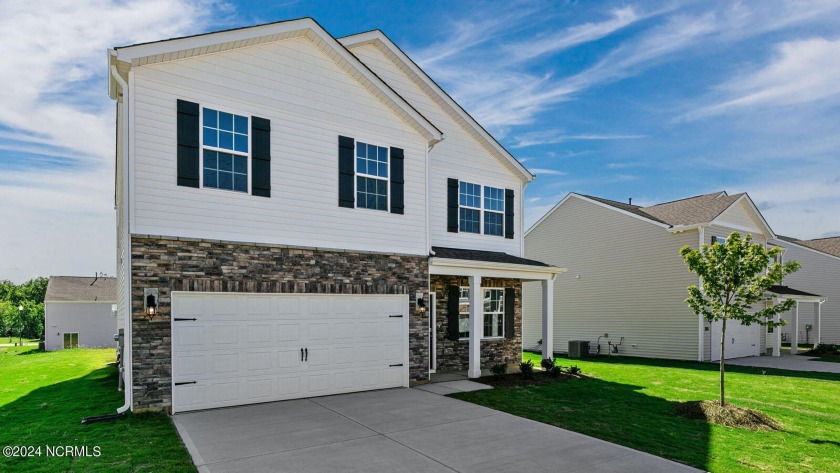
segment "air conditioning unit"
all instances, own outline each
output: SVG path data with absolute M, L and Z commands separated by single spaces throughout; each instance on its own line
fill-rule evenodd
M 578 358 L 576 359 L 587 357 L 589 354 L 589 341 L 585 340 L 570 340 L 568 346 L 568 354 L 569 358 Z

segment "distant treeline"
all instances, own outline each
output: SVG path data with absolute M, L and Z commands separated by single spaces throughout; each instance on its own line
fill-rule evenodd
M 0 336 L 8 337 L 39 338 L 43 332 L 44 314 L 44 300 L 48 281 L 47 277 L 38 277 L 17 285 L 8 280 L 0 281 Z M 22 305 L 23 310 L 19 310 Z

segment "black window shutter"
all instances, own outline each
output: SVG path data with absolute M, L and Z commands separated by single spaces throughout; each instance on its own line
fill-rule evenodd
M 515 336 L 515 288 L 505 288 L 504 311 L 504 322 L 505 338 L 510 339 Z
M 459 220 L 458 216 L 459 196 L 459 181 L 456 179 L 448 178 L 448 195 L 447 231 L 450 232 L 457 233 Z
M 391 213 L 400 214 L 404 214 L 404 153 L 403 149 L 391 147 L 390 152 L 391 165 L 390 170 L 391 175 L 390 179 L 391 187 L 390 191 L 391 193 L 390 199 Z
M 451 285 L 449 288 L 448 292 L 447 337 L 450 340 L 458 340 L 460 331 L 459 328 L 459 308 L 460 290 L 459 286 Z
M 514 191 L 511 189 L 505 189 L 505 238 L 510 239 L 514 239 Z
M 270 175 L 271 162 L 270 141 L 270 120 L 258 117 L 251 117 L 252 174 L 251 179 L 252 194 L 256 196 L 270 197 L 271 186 Z
M 353 138 L 342 136 L 338 136 L 338 177 L 339 183 L 338 194 L 340 207 L 355 208 L 354 184 L 355 174 L 354 158 L 355 142 Z
M 199 126 L 199 104 L 178 99 L 177 104 L 177 185 L 198 188 L 199 184 L 199 153 L 200 149 Z

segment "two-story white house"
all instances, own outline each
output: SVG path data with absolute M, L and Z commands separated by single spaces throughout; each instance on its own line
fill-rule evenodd
M 118 310 L 125 332 L 124 368 L 126 409 L 183 411 L 401 386 L 425 382 L 435 370 L 465 370 L 474 378 L 491 363 L 521 360 L 522 281 L 540 281 L 545 302 L 544 329 L 551 333 L 552 284 L 561 268 L 523 258 L 523 191 L 534 176 L 379 30 L 336 39 L 310 18 L 109 49 L 109 94 L 117 103 L 116 199 L 118 242 Z

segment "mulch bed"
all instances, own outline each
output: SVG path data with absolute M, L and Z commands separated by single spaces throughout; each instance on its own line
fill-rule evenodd
M 473 380 L 477 382 L 499 388 L 508 387 L 516 387 L 540 385 L 580 378 L 584 376 L 579 373 L 574 375 L 565 371 L 554 377 L 543 371 L 535 371 L 531 377 L 526 377 L 519 373 L 513 373 L 500 376 L 486 376 Z
M 761 411 L 741 407 L 728 403 L 721 407 L 718 401 L 690 401 L 678 404 L 674 410 L 675 414 L 689 419 L 704 420 L 708 422 L 720 425 L 759 431 L 781 430 L 783 426 L 779 422 Z

